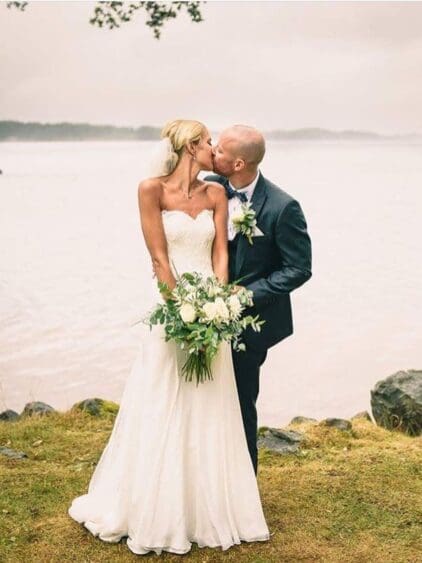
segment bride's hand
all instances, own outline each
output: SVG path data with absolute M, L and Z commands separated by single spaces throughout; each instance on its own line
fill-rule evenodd
M 175 299 L 173 295 L 171 290 L 161 290 L 160 292 L 164 300 L 164 301 L 168 302 L 169 301 L 175 301 Z

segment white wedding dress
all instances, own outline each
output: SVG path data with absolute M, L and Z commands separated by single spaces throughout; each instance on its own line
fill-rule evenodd
M 68 512 L 70 516 L 103 541 L 116 542 L 125 536 L 130 550 L 137 554 L 169 552 L 183 554 L 189 552 L 194 541 L 201 547 L 220 547 L 225 550 L 242 541 L 265 541 L 270 535 L 262 509 L 258 487 L 245 436 L 232 362 L 230 345 L 223 342 L 212 366 L 213 380 L 197 385 L 193 382 L 186 382 L 180 375 L 185 353 L 163 338 L 163 327 L 159 324 L 144 338 L 123 392 L 120 407 L 111 435 L 92 476 L 87 493 L 73 500 Z M 211 251 L 215 232 L 212 211 L 204 210 L 195 218 L 176 210 L 162 212 L 170 260 L 179 274 L 188 271 L 197 271 L 206 275 L 212 274 Z

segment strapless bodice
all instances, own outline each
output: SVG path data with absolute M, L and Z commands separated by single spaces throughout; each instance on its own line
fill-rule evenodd
M 212 275 L 213 271 L 212 266 L 212 247 L 215 234 L 215 230 L 213 216 L 213 210 L 203 209 L 195 218 L 182 211 L 178 210 L 163 210 L 162 215 L 163 225 L 166 237 L 170 266 L 175 276 L 180 275 L 185 272 L 191 272 L 195 271 L 205 275 Z

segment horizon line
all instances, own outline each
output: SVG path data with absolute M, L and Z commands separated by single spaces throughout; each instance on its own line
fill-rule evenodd
M 278 127 L 270 129 L 256 128 L 266 133 L 274 133 L 281 132 L 285 133 L 305 131 L 321 131 L 339 134 L 354 133 L 367 134 L 385 138 L 409 136 L 422 136 L 422 132 L 412 132 L 390 133 L 388 134 L 366 129 L 354 129 L 348 128 L 344 129 L 333 129 L 321 126 L 305 126 L 294 128 L 285 129 Z M 74 126 L 83 125 L 93 127 L 109 127 L 119 129 L 133 129 L 148 128 L 161 130 L 163 126 L 147 124 L 137 125 L 119 125 L 108 123 L 94 123 L 87 121 L 23 121 L 18 119 L 2 118 L 0 123 L 6 122 L 27 125 L 44 125 L 49 126 L 62 125 L 69 125 Z M 210 127 L 211 131 L 218 131 L 223 128 Z

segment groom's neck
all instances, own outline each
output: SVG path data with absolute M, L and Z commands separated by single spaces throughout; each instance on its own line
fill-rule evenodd
M 233 174 L 228 178 L 232 186 L 236 189 L 241 189 L 247 186 L 252 183 L 258 172 L 257 168 L 254 170 L 250 170 L 238 172 Z

